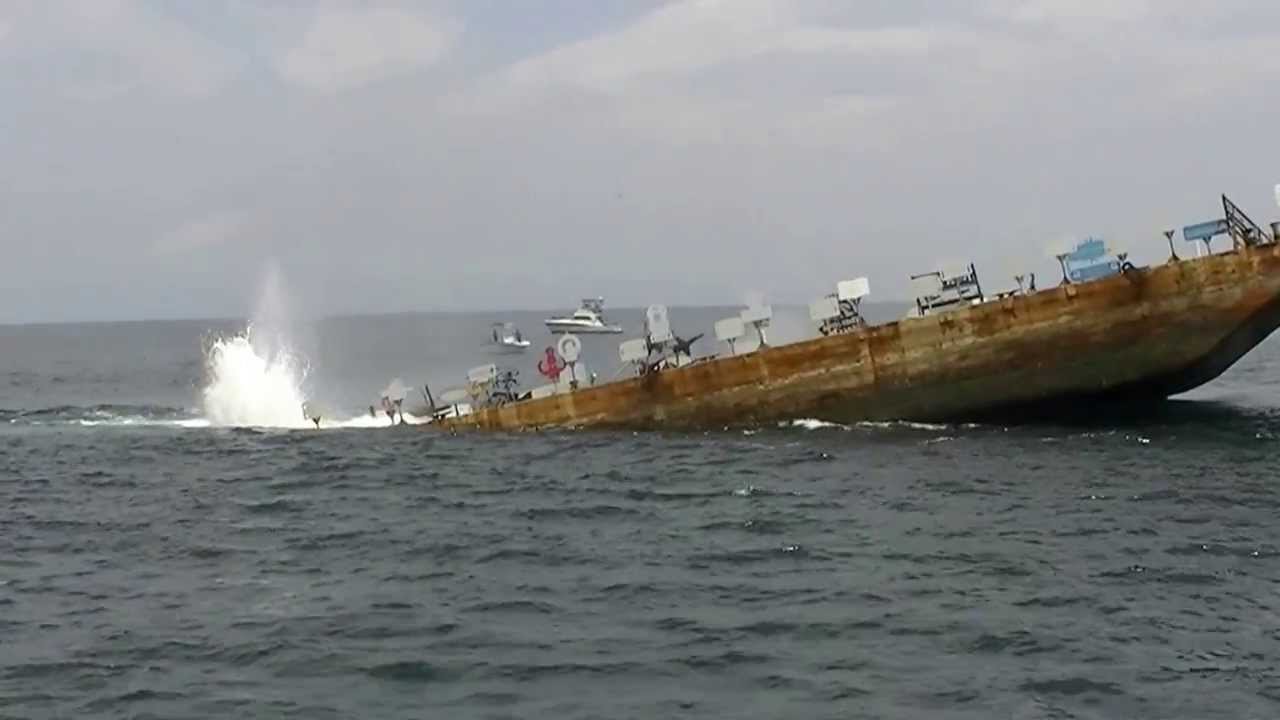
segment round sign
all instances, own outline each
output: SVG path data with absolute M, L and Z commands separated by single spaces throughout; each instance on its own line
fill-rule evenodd
M 575 363 L 581 354 L 581 340 L 574 335 L 570 334 L 565 334 L 557 341 L 557 352 L 566 363 Z

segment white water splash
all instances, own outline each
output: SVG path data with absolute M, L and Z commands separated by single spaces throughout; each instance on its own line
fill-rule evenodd
M 315 428 L 303 411 L 308 399 L 303 385 L 308 373 L 308 365 L 283 344 L 278 334 L 266 344 L 257 342 L 252 325 L 244 334 L 215 340 L 208 349 L 206 359 L 208 382 L 202 393 L 204 421 L 193 421 L 188 427 L 209 426 L 279 428 Z M 345 418 L 322 415 L 320 429 L 387 427 L 392 422 L 379 411 L 376 415 L 364 413 Z M 421 424 L 428 420 L 405 412 L 403 416 L 405 424 Z
M 202 392 L 203 419 L 187 422 L 186 427 L 203 427 L 316 428 L 304 409 L 309 405 L 304 383 L 308 374 L 308 365 L 301 357 L 292 352 L 280 333 L 274 333 L 267 343 L 259 342 L 255 334 L 255 326 L 251 326 L 242 334 L 213 341 L 206 352 L 206 371 L 208 380 Z M 361 413 L 348 417 L 335 417 L 326 412 L 321 417 L 319 429 L 387 427 L 393 423 L 382 413 Z M 413 425 L 428 422 L 428 418 L 403 412 L 403 423 Z M 311 404 L 313 414 L 321 406 Z
M 298 333 L 309 328 L 292 313 L 282 276 L 275 262 L 267 265 L 252 320 L 244 331 L 233 336 L 216 338 L 206 344 L 204 355 L 205 383 L 201 391 L 199 417 L 175 418 L 153 418 L 140 414 L 121 415 L 102 413 L 73 421 L 81 425 L 159 425 L 189 428 L 230 427 L 309 429 L 317 427 L 311 418 L 318 416 L 320 429 L 388 427 L 393 422 L 381 412 L 336 416 L 309 397 L 306 388 L 310 367 L 305 355 L 297 350 Z M 403 412 L 397 419 L 411 425 L 429 422 L 430 418 Z M 393 393 L 402 399 L 409 391 L 397 379 L 383 394 Z
M 274 337 L 269 348 L 255 348 L 252 325 L 244 334 L 217 339 L 209 347 L 206 357 L 208 380 L 202 394 L 204 415 L 211 424 L 221 426 L 248 427 L 307 427 L 311 423 L 303 414 L 302 407 L 306 399 L 302 386 L 307 370 L 306 366 Z
M 308 372 L 307 363 L 294 350 L 291 337 L 294 324 L 282 276 L 276 261 L 270 260 L 266 264 L 252 318 L 244 332 L 231 337 L 215 339 L 206 349 L 205 362 L 207 381 L 202 393 L 204 415 L 211 425 L 241 427 L 305 427 L 310 424 L 302 408 L 307 399 L 302 386 Z

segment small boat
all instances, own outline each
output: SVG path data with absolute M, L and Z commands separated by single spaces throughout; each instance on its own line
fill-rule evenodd
M 568 332 L 588 334 L 593 333 L 602 333 L 617 334 L 623 331 L 621 327 L 617 325 L 609 324 L 604 317 L 603 310 L 603 298 L 583 298 L 578 309 L 569 316 L 553 317 L 545 321 L 547 328 L 554 333 L 564 333 Z
M 521 352 L 531 346 L 530 341 L 524 338 L 520 330 L 513 325 L 513 323 L 508 322 L 504 323 L 493 323 L 491 330 L 491 341 L 501 352 Z

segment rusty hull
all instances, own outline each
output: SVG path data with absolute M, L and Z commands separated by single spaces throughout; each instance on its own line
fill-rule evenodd
M 638 429 L 707 429 L 810 418 L 843 423 L 868 420 L 947 420 L 986 416 L 1006 409 L 1044 407 L 1105 397 L 1132 400 L 1158 400 L 1193 388 L 1218 376 L 1280 325 L 1280 245 L 1272 244 L 1140 269 L 1088 283 L 1065 285 L 938 314 L 709 361 L 549 397 L 483 410 L 435 425 L 451 429 L 520 430 L 562 427 L 600 427 Z

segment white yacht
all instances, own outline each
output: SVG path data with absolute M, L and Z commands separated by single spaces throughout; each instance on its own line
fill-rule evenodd
M 547 328 L 554 333 L 564 333 L 569 332 L 586 334 L 595 333 L 622 333 L 622 328 L 617 325 L 609 324 L 604 317 L 603 310 L 603 297 L 583 299 L 578 309 L 568 316 L 548 318 L 545 322 Z
M 519 329 L 515 327 L 513 323 L 492 323 L 491 341 L 500 351 L 509 352 L 521 352 L 531 346 L 530 341 L 524 337 Z

